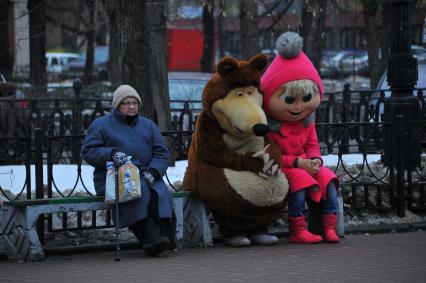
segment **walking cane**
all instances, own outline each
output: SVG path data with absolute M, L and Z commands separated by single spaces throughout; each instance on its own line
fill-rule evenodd
M 117 166 L 114 166 L 115 180 L 115 228 L 116 240 L 115 257 L 115 261 L 120 261 L 120 256 L 119 237 L 120 232 L 119 227 L 119 180 L 118 182 L 119 171 Z

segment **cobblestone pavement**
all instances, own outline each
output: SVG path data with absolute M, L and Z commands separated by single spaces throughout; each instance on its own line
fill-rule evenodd
M 297 245 L 288 243 L 287 238 L 283 238 L 278 245 L 269 247 L 231 248 L 218 244 L 213 248 L 201 248 L 185 249 L 175 252 L 170 252 L 155 258 L 147 258 L 141 250 L 126 250 L 121 253 L 122 259 L 119 263 L 114 261 L 114 252 L 94 253 L 63 256 L 50 256 L 44 261 L 32 263 L 17 263 L 9 261 L 0 261 L 0 282 L 150 282 L 411 282 L 426 282 L 426 231 L 364 235 L 347 235 L 340 244 Z

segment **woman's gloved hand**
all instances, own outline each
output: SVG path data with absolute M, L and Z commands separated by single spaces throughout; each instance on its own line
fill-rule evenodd
M 156 169 L 150 168 L 142 172 L 142 177 L 145 182 L 150 186 L 152 186 L 155 182 L 160 176 Z
M 117 167 L 124 165 L 128 158 L 126 153 L 114 151 L 111 154 L 111 158 L 114 163 Z

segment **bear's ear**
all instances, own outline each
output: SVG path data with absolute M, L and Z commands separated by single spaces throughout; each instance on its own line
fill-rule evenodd
M 268 63 L 268 60 L 266 55 L 262 54 L 257 54 L 250 59 L 248 63 L 249 65 L 255 68 L 260 72 L 262 72 L 266 67 Z
M 221 59 L 217 66 L 217 70 L 219 74 L 223 77 L 224 77 L 227 75 L 231 72 L 238 69 L 239 65 L 238 66 L 238 62 L 235 58 L 231 57 L 225 57 Z

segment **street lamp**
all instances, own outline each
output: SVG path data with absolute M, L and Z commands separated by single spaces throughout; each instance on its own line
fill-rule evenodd
M 392 123 L 391 127 L 385 126 L 384 134 L 385 144 L 385 160 L 388 165 L 394 166 L 396 162 L 402 162 L 405 169 L 411 169 L 420 165 L 420 140 L 413 137 L 416 135 L 408 135 L 409 139 L 403 141 L 406 145 L 406 151 L 403 155 L 402 159 L 397 157 L 397 140 L 395 137 L 397 121 L 400 126 L 400 131 L 403 127 L 406 135 L 408 131 L 407 121 L 413 121 L 418 119 L 420 111 L 418 99 L 413 94 L 414 87 L 418 78 L 417 69 L 417 61 L 413 56 L 411 50 L 411 26 L 412 6 L 413 4 L 411 0 L 393 0 L 392 5 L 391 41 L 388 65 L 387 79 L 391 90 L 391 96 L 384 104 L 384 121 Z
M 386 164 L 391 168 L 391 177 L 390 182 L 396 197 L 398 214 L 401 218 L 405 216 L 406 202 L 406 183 L 410 173 L 414 168 L 420 166 L 421 159 L 420 142 L 418 130 L 411 130 L 409 125 L 410 121 L 418 120 L 420 111 L 418 99 L 413 96 L 413 90 L 418 77 L 417 70 L 417 60 L 412 56 L 411 47 L 411 26 L 412 0 L 393 0 L 392 5 L 391 42 L 387 78 L 391 91 L 391 97 L 385 101 L 384 114 L 384 119 L 387 124 L 384 128 L 385 160 Z M 396 170 L 396 178 L 394 178 L 393 171 Z

